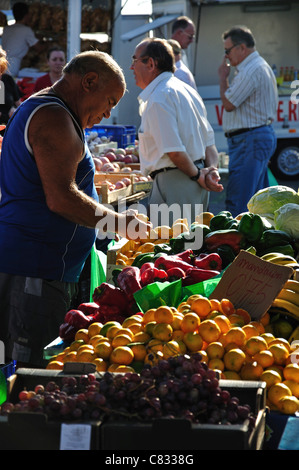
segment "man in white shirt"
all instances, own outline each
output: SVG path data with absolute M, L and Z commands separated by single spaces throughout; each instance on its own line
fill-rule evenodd
M 234 27 L 223 34 L 225 56 L 219 68 L 220 94 L 224 108 L 223 117 L 223 127 L 228 143 L 229 165 L 229 180 L 227 185 L 226 202 L 226 208 L 234 216 L 248 210 L 247 204 L 252 195 L 259 190 L 269 186 L 268 171 L 268 163 L 275 150 L 277 141 L 276 136 L 271 124 L 275 118 L 278 102 L 278 96 L 276 80 L 271 68 L 256 50 L 254 37 L 249 29 L 245 27 Z M 236 73 L 232 80 L 229 84 L 230 65 L 236 67 Z M 226 63 L 228 58 L 230 64 Z
M 34 47 L 41 51 L 41 44 L 39 40 L 35 35 L 31 28 L 27 25 L 29 17 L 29 9 L 27 4 L 20 2 L 14 4 L 12 9 L 15 20 L 14 24 L 4 27 L 2 38 L 2 47 L 7 53 L 9 65 L 8 73 L 10 73 L 13 77 L 17 77 L 18 75 L 23 57 L 27 54 L 29 48 Z
M 194 41 L 195 35 L 195 26 L 193 22 L 189 17 L 185 16 L 181 16 L 176 19 L 172 25 L 172 32 L 171 39 L 178 41 L 181 47 L 182 53 L 182 60 L 184 64 L 188 67 L 189 66 L 186 51 L 190 44 Z
M 183 63 L 181 53 L 181 47 L 177 40 L 169 39 L 168 41 L 172 48 L 174 53 L 175 61 L 175 70 L 174 75 L 178 78 L 191 86 L 196 90 L 197 90 L 196 83 L 193 75 L 186 65 Z
M 142 89 L 138 98 L 140 106 L 141 123 L 138 135 L 141 166 L 141 172 L 146 175 L 151 175 L 153 179 L 153 187 L 149 199 L 149 211 L 156 210 L 160 204 L 177 205 L 190 223 L 194 221 L 198 212 L 207 211 L 210 191 L 223 191 L 223 186 L 219 183 L 220 177 L 218 171 L 218 154 L 214 141 L 214 132 L 207 119 L 206 111 L 203 102 L 197 92 L 173 75 L 174 69 L 174 55 L 171 47 L 166 40 L 155 38 L 144 39 L 136 48 L 132 60 L 131 68 L 134 74 L 136 85 Z M 166 225 L 170 225 L 167 220 L 161 222 Z

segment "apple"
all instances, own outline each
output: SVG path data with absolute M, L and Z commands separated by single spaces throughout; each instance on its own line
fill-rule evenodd
M 120 180 L 116 182 L 115 185 L 115 189 L 121 189 L 126 187 L 126 184 L 121 180 Z
M 133 163 L 139 163 L 139 157 L 137 155 L 133 154 L 132 153 L 132 157 Z
M 126 167 L 122 168 L 121 172 L 124 173 L 131 173 L 132 172 L 132 168 L 130 167 Z
M 115 153 L 125 155 L 126 153 L 125 149 L 121 148 L 117 148 L 115 151 Z
M 124 162 L 127 163 L 133 163 L 133 161 L 132 154 L 128 155 L 126 155 L 124 159 Z
M 94 162 L 96 171 L 101 171 L 103 164 L 103 163 L 99 158 L 95 157 L 93 158 Z
M 126 156 L 120 153 L 117 153 L 116 156 L 116 160 L 119 162 L 124 162 L 125 157 Z
M 110 163 L 104 163 L 102 167 L 102 171 L 105 172 L 114 172 L 115 170 L 115 168 L 112 163 L 108 162 Z
M 109 163 L 110 162 L 108 158 L 104 156 L 100 156 L 99 159 L 104 163 Z
M 125 177 L 121 180 L 126 184 L 124 185 L 129 186 L 131 183 L 131 179 L 127 177 Z
M 116 160 L 117 158 L 115 153 L 111 151 L 106 153 L 105 152 L 105 157 L 111 162 L 117 161 Z

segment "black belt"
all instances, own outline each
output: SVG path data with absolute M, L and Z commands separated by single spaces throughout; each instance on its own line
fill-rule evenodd
M 237 135 L 250 131 L 263 127 L 267 126 L 270 124 L 265 124 L 263 125 L 251 128 L 242 128 L 235 131 L 229 132 L 225 132 L 225 136 L 226 138 L 230 138 Z
M 177 169 L 177 167 L 164 167 L 166 168 L 159 169 L 154 171 L 150 173 L 150 176 L 153 180 L 157 175 L 157 174 L 171 170 Z M 204 161 L 203 159 L 200 159 L 195 161 L 194 162 L 195 165 L 202 163 L 204 163 Z

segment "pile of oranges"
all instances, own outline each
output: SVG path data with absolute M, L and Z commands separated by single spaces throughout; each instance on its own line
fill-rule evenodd
M 278 338 L 266 330 L 270 320 L 269 312 L 258 321 L 252 319 L 246 310 L 235 307 L 229 299 L 215 300 L 199 295 L 193 295 L 176 307 L 162 306 L 150 309 L 142 315 L 138 314 L 126 318 L 121 325 L 119 322 L 93 323 L 87 328 L 77 331 L 75 339 L 63 352 L 52 358 L 48 364 L 47 369 L 63 369 L 65 362 L 90 362 L 95 364 L 97 371 L 125 372 L 136 371 L 145 363 L 154 364 L 161 359 L 183 354 L 201 353 L 202 359 L 211 369 L 219 371 L 220 378 L 238 380 L 254 380 L 266 382 L 268 407 L 289 414 L 299 411 L 299 367 L 295 349 L 284 338 Z

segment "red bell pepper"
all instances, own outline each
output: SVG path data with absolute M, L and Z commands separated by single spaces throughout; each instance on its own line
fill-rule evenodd
M 177 267 L 182 269 L 182 270 L 186 272 L 191 266 L 190 264 L 182 260 L 175 255 L 166 255 L 162 254 L 159 258 L 156 259 L 154 265 L 156 268 L 165 270 L 166 272 L 171 268 Z
M 181 260 L 186 262 L 192 265 L 193 265 L 193 261 L 195 256 L 193 251 L 192 249 L 188 249 L 184 251 L 175 255 L 173 255 Z
M 98 313 L 99 309 L 99 305 L 94 302 L 83 302 L 85 303 L 81 303 L 78 307 L 78 310 L 82 311 L 84 314 L 89 315 L 94 315 Z
M 222 267 L 222 259 L 219 254 L 215 253 L 211 253 L 203 256 L 200 256 L 194 259 L 194 265 L 199 268 L 204 269 L 209 269 L 221 271 Z
M 128 299 L 131 300 L 133 299 L 133 294 L 142 288 L 140 274 L 140 269 L 135 266 L 127 266 L 118 274 L 117 281 L 119 288 L 126 294 Z
M 72 343 L 74 341 L 76 332 L 77 332 L 77 328 L 72 325 L 71 325 L 68 323 L 63 323 L 60 325 L 59 332 L 59 337 L 64 341 L 68 343 Z
M 144 270 L 141 274 L 141 282 L 142 286 L 144 286 L 154 282 L 168 280 L 168 276 L 166 272 L 163 270 L 158 269 L 154 267 L 149 267 L 148 269 Z
M 66 323 L 73 326 L 77 329 L 87 328 L 90 324 L 90 320 L 83 312 L 78 309 L 72 309 L 67 312 L 64 319 L 64 323 Z
M 167 269 L 168 280 L 171 282 L 184 278 L 186 274 L 185 271 L 180 268 L 176 267 L 172 268 L 171 267 L 168 271 Z
M 114 305 L 118 307 L 122 311 L 127 309 L 128 303 L 128 297 L 124 291 L 120 288 L 112 285 L 108 283 L 104 282 L 99 286 L 95 288 L 93 295 L 93 301 L 101 307 L 104 305 Z
M 144 263 L 140 268 L 140 274 L 141 276 L 142 272 L 149 268 L 153 268 L 154 267 L 154 263 L 152 262 L 146 262 L 148 263 Z
M 208 269 L 202 269 L 195 267 L 188 269 L 190 270 L 186 272 L 186 276 L 182 279 L 182 284 L 183 286 L 190 285 L 201 282 L 214 277 L 220 274 L 220 273 L 221 272 Z

